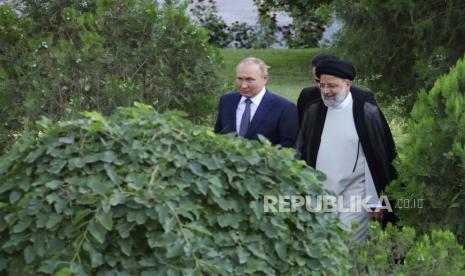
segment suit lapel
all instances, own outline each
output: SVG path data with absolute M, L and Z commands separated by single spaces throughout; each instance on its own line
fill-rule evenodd
M 227 132 L 237 132 L 236 125 L 236 111 L 241 98 L 241 94 L 237 93 L 232 97 L 234 97 L 232 101 L 230 101 L 225 112 L 225 119 L 226 117 L 228 127 Z
M 257 132 L 258 125 L 259 127 L 260 125 L 262 120 L 265 118 L 272 108 L 273 100 L 272 94 L 267 90 L 254 115 L 250 125 L 245 136 L 245 138 L 250 138 L 248 139 L 254 138 Z

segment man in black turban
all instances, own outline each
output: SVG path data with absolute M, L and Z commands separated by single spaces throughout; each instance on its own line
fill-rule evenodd
M 384 189 L 397 175 L 392 163 L 396 155 L 395 145 L 388 125 L 371 92 L 360 89 L 352 89 L 351 85 L 356 75 L 356 70 L 350 62 L 336 59 L 319 61 L 315 69 L 315 75 L 319 82 L 319 89 L 307 95 L 305 109 L 302 116 L 301 126 L 297 142 L 297 150 L 298 156 L 314 168 L 322 172 L 327 176 L 323 184 L 326 189 L 333 191 L 340 200 L 336 201 L 339 216 L 342 222 L 349 226 L 354 220 L 358 223 L 358 227 L 353 233 L 353 238 L 362 241 L 366 239 L 367 224 L 370 219 L 386 221 L 393 221 L 394 217 L 390 203 L 387 198 L 381 196 Z M 357 199 L 362 208 L 351 208 L 357 206 Z

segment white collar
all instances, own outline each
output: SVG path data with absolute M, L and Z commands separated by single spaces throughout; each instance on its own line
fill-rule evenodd
M 265 85 L 258 94 L 251 98 L 249 99 L 257 106 L 258 106 L 263 98 L 266 92 L 266 90 Z M 240 100 L 239 104 L 243 103 L 247 98 L 243 96 L 242 96 Z
M 353 99 L 350 90 L 348 94 L 345 98 L 341 103 L 335 106 L 328 107 L 329 110 L 341 110 L 343 109 L 349 105 L 353 103 Z

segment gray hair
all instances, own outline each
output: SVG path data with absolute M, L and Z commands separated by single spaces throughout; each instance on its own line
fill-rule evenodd
M 249 57 L 242 59 L 236 67 L 236 70 L 238 66 L 242 64 L 246 64 L 249 63 L 258 65 L 259 69 L 260 72 L 262 76 L 267 76 L 268 74 L 268 68 L 270 68 L 263 60 L 255 57 Z

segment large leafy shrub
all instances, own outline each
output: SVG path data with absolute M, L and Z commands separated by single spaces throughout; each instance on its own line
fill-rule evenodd
M 407 137 L 402 144 L 401 153 L 395 164 L 400 177 L 387 190 L 397 199 L 422 200 L 422 208 L 399 208 L 398 213 L 402 223 L 413 226 L 420 231 L 424 232 L 435 228 L 448 229 L 455 233 L 459 241 L 463 244 L 465 243 L 465 221 L 462 216 L 465 210 L 465 72 L 465 62 L 461 59 L 453 69 L 446 75 L 438 79 L 431 91 L 421 91 L 411 113 L 411 117 L 407 129 Z
M 49 120 L 40 120 L 38 133 L 23 136 L 6 155 L 0 159 L 0 272 L 20 275 L 40 273 L 73 272 L 79 275 L 117 272 L 133 275 L 172 275 L 202 273 L 207 274 L 268 274 L 309 275 L 313 272 L 335 274 L 348 272 L 348 254 L 340 224 L 333 213 L 310 213 L 303 209 L 288 213 L 263 213 L 263 195 L 293 195 L 304 194 L 312 196 L 325 193 L 313 170 L 294 159 L 292 150 L 282 150 L 268 144 L 216 135 L 206 128 L 195 126 L 173 113 L 161 115 L 148 106 L 137 104 L 137 108 L 122 108 L 110 117 L 104 117 L 98 113 L 85 113 L 83 118 L 54 124 Z
M 438 1 L 432 0 L 419 1 L 409 0 L 393 0 L 389 1 L 377 0 L 334 0 L 332 5 L 336 8 L 337 19 L 342 21 L 342 29 L 336 45 L 342 52 L 346 56 L 356 64 L 361 76 L 366 78 L 369 88 L 377 94 L 378 99 L 389 102 L 395 97 L 403 97 L 406 103 L 405 110 L 410 111 L 420 89 L 431 89 L 438 76 L 447 72 L 450 67 L 465 54 L 465 21 L 462 20 L 464 13 L 463 1 L 459 0 Z
M 208 44 L 208 35 L 189 20 L 185 14 L 185 5 L 180 5 L 178 0 L 168 1 L 160 8 L 157 1 L 131 0 L 127 1 L 105 0 L 81 1 L 21 1 L 14 11 L 9 4 L 0 6 L 0 118 L 3 140 L 2 149 L 12 140 L 12 136 L 44 115 L 54 120 L 65 117 L 70 118 L 84 110 L 95 110 L 109 115 L 117 106 L 128 106 L 135 100 L 153 105 L 159 110 L 182 109 L 196 122 L 203 120 L 215 109 L 215 95 L 220 89 L 215 70 L 218 60 L 216 52 Z
M 465 250 L 457 241 L 452 233 L 448 231 L 435 230 L 429 235 L 417 235 L 415 229 L 410 227 L 399 228 L 389 224 L 384 230 L 380 229 L 380 224 L 371 222 L 369 226 L 369 234 L 370 238 L 365 244 L 353 243 L 350 249 L 356 254 L 352 254 L 352 259 L 353 267 L 351 271 L 351 275 L 463 275 L 465 272 Z

